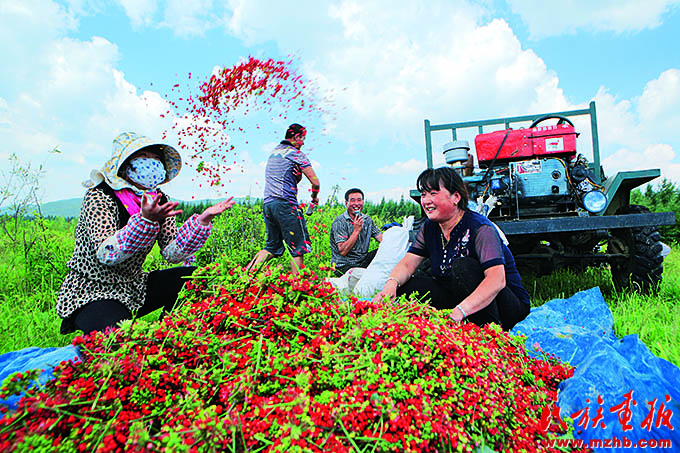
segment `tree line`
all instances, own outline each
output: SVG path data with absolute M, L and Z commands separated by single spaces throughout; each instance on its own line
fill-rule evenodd
M 382 199 L 379 203 L 366 201 L 363 212 L 369 216 L 384 219 L 390 219 L 400 222 L 404 217 L 409 216 L 419 217 L 421 215 L 420 210 L 420 206 L 414 201 L 406 198 L 402 196 L 399 201 Z M 183 222 L 195 213 L 199 214 L 212 204 L 208 200 L 195 203 L 180 202 L 177 209 L 183 210 L 177 217 L 178 222 Z M 239 204 L 251 207 L 262 207 L 263 199 L 247 199 Z M 336 201 L 326 202 L 325 207 L 334 207 L 342 204 Z
M 680 187 L 674 182 L 664 178 L 662 182 L 656 186 L 649 184 L 644 189 L 634 189 L 631 193 L 631 204 L 646 206 L 653 212 L 674 212 L 676 215 L 676 221 L 680 221 Z M 669 243 L 680 243 L 680 225 L 675 225 L 658 227 L 663 239 L 663 240 Z

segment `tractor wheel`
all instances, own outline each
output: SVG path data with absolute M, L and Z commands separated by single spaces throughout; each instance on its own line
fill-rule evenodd
M 619 289 L 631 287 L 646 291 L 655 291 L 662 280 L 663 264 L 661 237 L 656 227 L 645 227 L 618 230 L 614 231 L 609 241 L 609 252 L 626 255 L 626 258 L 611 262 L 611 271 L 614 284 Z M 619 208 L 615 214 L 633 214 L 650 212 L 647 207 L 635 205 L 631 205 Z

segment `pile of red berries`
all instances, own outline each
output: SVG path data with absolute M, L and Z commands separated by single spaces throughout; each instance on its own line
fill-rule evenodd
M 480 328 L 470 324 L 457 324 L 422 302 L 404 299 L 384 304 L 342 298 L 318 273 L 306 270 L 297 276 L 269 270 L 254 276 L 237 267 L 214 264 L 198 270 L 180 295 L 182 305 L 160 322 L 129 321 L 113 331 L 76 338 L 84 361 L 64 362 L 54 370 L 55 378 L 42 388 L 26 389 L 17 409 L 0 420 L 0 451 L 48 450 L 53 451 L 183 451 L 284 452 L 475 451 L 486 446 L 497 451 L 549 451 L 555 438 L 566 434 L 557 423 L 545 427 L 540 420 L 542 410 L 557 401 L 557 383 L 571 376 L 572 370 L 557 361 L 529 358 L 521 337 L 514 337 L 495 327 Z M 4 393 L 17 391 L 17 385 L 4 388 Z

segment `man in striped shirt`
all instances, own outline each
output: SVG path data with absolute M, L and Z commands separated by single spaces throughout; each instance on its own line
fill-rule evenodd
M 303 254 L 311 252 L 311 244 L 304 216 L 297 199 L 298 185 L 304 174 L 311 184 L 311 203 L 318 206 L 319 181 L 307 156 L 300 151 L 306 137 L 306 129 L 295 122 L 286 131 L 285 138 L 272 152 L 268 159 L 265 172 L 265 182 L 263 212 L 267 235 L 267 241 L 264 249 L 259 251 L 247 266 L 248 270 L 255 269 L 268 260 L 283 255 L 285 245 L 292 256 L 291 265 L 292 272 L 296 273 L 303 265 Z
M 332 262 L 335 266 L 335 276 L 341 276 L 351 268 L 367 268 L 376 255 L 377 249 L 369 252 L 371 238 L 375 238 L 378 242 L 382 242 L 382 233 L 368 215 L 362 213 L 364 205 L 364 195 L 362 190 L 358 188 L 351 188 L 345 194 L 345 201 L 347 210 L 335 218 L 331 226 L 330 237 L 330 242 L 332 257 Z

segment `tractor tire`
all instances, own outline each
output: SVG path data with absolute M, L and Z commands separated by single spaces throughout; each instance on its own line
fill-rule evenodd
M 641 228 L 631 228 L 614 231 L 609 241 L 609 250 L 613 253 L 628 255 L 625 259 L 618 260 L 611 263 L 611 272 L 614 285 L 619 289 L 629 288 L 638 289 L 644 292 L 656 291 L 662 280 L 663 266 L 663 260 L 661 238 L 657 227 L 645 227 Z M 616 214 L 633 214 L 650 212 L 647 207 L 636 205 L 629 205 L 618 209 Z

